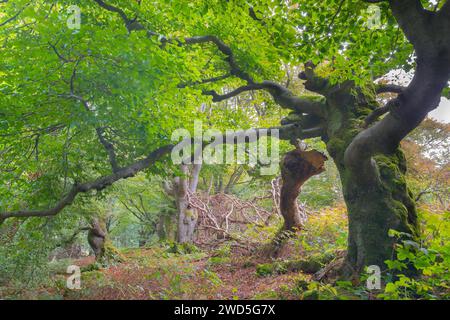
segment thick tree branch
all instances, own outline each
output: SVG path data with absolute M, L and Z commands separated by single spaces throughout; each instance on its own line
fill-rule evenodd
M 100 191 L 111 185 L 117 181 L 122 179 L 126 179 L 134 176 L 139 172 L 148 168 L 163 157 L 169 153 L 176 147 L 182 148 L 187 143 L 192 143 L 192 139 L 186 139 L 175 145 L 167 145 L 159 148 L 151 153 L 145 158 L 130 165 L 122 168 L 110 175 L 104 176 L 92 181 L 87 182 L 80 184 L 75 183 L 69 192 L 56 203 L 52 208 L 44 210 L 23 210 L 0 213 L 0 224 L 5 220 L 12 217 L 22 218 L 27 217 L 42 217 L 55 216 L 66 207 L 72 204 L 78 194 L 95 190 Z M 203 143 L 201 150 L 207 146 L 213 147 L 220 144 L 226 143 L 230 143 L 234 144 L 255 142 L 262 137 L 272 136 L 276 133 L 278 138 L 282 140 L 292 140 L 296 138 L 304 139 L 321 136 L 324 132 L 324 128 L 319 126 L 314 128 L 304 129 L 298 124 L 290 124 L 285 126 L 275 127 L 267 129 L 252 129 L 254 134 L 249 134 L 249 130 L 237 132 L 222 136 L 222 139 L 216 139 L 211 143 Z
M 274 99 L 274 101 L 284 108 L 290 109 L 298 113 L 307 113 L 316 115 L 320 117 L 325 115 L 324 113 L 326 106 L 321 102 L 311 99 L 304 98 L 296 96 L 289 90 L 283 86 L 274 82 L 268 81 L 262 81 L 261 86 L 265 89 L 271 94 Z
M 325 133 L 324 126 L 318 126 L 310 128 L 304 128 L 298 123 L 291 123 L 293 124 L 284 125 L 276 127 L 242 130 L 223 135 L 219 135 L 213 136 L 214 140 L 212 141 L 203 141 L 201 147 L 196 149 L 193 155 L 183 159 L 183 163 L 187 164 L 199 158 L 200 154 L 205 147 L 209 147 L 213 148 L 219 145 L 225 144 L 253 143 L 264 137 L 275 137 L 281 140 L 293 141 L 296 139 L 304 139 L 320 137 Z M 193 138 L 188 138 L 178 143 L 176 147 L 179 150 L 188 145 L 196 142 Z
M 101 0 L 94 0 L 95 2 L 103 8 L 109 11 L 116 13 L 121 17 L 125 24 L 127 28 L 128 29 L 132 21 L 132 20 L 128 18 L 125 12 L 121 9 L 112 5 L 108 4 Z
M 436 108 L 439 104 L 443 88 L 446 87 L 450 77 L 450 57 L 447 57 L 448 60 L 434 61 L 418 64 L 414 77 L 409 86 L 399 95 L 397 99 L 391 100 L 396 103 L 393 108 L 384 109 L 378 110 L 380 114 L 388 110 L 391 111 L 383 119 L 361 132 L 356 136 L 348 147 L 345 153 L 345 162 L 347 166 L 355 171 L 361 173 L 359 177 L 365 181 L 376 181 L 377 177 L 377 170 L 372 158 L 375 154 L 389 154 L 395 151 L 401 141 L 410 132 L 420 124 L 426 116 L 428 112 Z M 375 118 L 376 114 L 370 118 Z
M 310 91 L 318 93 L 326 96 L 331 88 L 328 79 L 318 76 L 315 72 L 316 67 L 311 61 L 305 62 L 305 69 L 298 76 L 300 80 L 305 80 L 305 88 Z
M 217 82 L 228 78 L 232 75 L 230 74 L 225 74 L 225 75 L 209 78 L 194 82 L 181 83 L 176 87 L 181 88 L 185 88 L 189 86 L 202 85 L 200 84 L 212 83 Z
M 220 102 L 229 99 L 247 91 L 258 90 L 262 89 L 262 87 L 257 85 L 245 85 L 247 86 L 242 86 L 235 89 L 227 93 L 223 94 L 219 94 L 214 90 L 203 90 L 203 94 L 212 96 L 212 101 L 215 102 Z
M 365 128 L 369 127 L 374 122 L 379 119 L 378 118 L 392 110 L 397 106 L 398 106 L 398 99 L 394 99 L 389 101 L 382 107 L 376 109 L 370 114 L 366 117 L 365 122 Z
M 159 148 L 151 153 L 145 158 L 134 163 L 126 167 L 122 168 L 118 171 L 110 175 L 105 176 L 92 181 L 79 184 L 75 183 L 69 192 L 51 208 L 46 210 L 37 210 L 33 211 L 23 210 L 0 213 L 0 222 L 2 222 L 6 219 L 12 217 L 44 217 L 53 216 L 59 213 L 67 206 L 71 205 L 76 197 L 80 193 L 86 193 L 93 190 L 101 191 L 102 190 L 119 180 L 129 178 L 134 176 L 139 172 L 149 167 L 172 150 L 173 145 L 168 145 Z
M 226 94 L 221 95 L 212 90 L 205 90 L 204 94 L 212 96 L 214 103 L 228 99 L 246 91 L 266 89 L 271 94 L 275 101 L 285 108 L 291 109 L 298 112 L 311 113 L 321 116 L 323 113 L 323 105 L 313 101 L 296 97 L 286 88 L 281 85 L 271 81 L 264 81 L 260 83 L 256 83 L 248 73 L 241 69 L 237 62 L 233 53 L 232 49 L 216 36 L 212 35 L 199 36 L 187 37 L 183 39 L 170 39 L 160 36 L 162 44 L 175 42 L 179 45 L 190 45 L 210 43 L 214 44 L 221 53 L 226 56 L 225 61 L 230 65 L 230 74 L 247 82 L 247 85 L 238 88 Z M 100 0 L 93 0 L 106 9 L 119 14 L 126 24 L 129 31 L 136 30 L 146 30 L 144 26 L 135 20 L 133 21 L 134 29 L 129 29 L 130 20 L 122 10 L 116 7 L 106 4 Z M 323 86 L 323 80 L 315 76 L 314 81 L 310 79 L 310 83 L 320 81 Z M 150 32 L 149 35 L 151 36 L 158 35 L 155 32 Z
M 412 43 L 416 50 L 421 51 L 432 44 L 428 42 L 429 34 L 428 30 L 430 26 L 431 20 L 429 19 L 433 13 L 426 11 L 423 6 L 420 0 L 389 0 L 390 6 L 393 14 L 408 40 Z
M 358 134 L 347 148 L 344 158 L 346 166 L 359 173 L 359 179 L 363 182 L 377 181 L 377 174 L 376 165 L 372 158 L 376 154 L 389 154 L 395 151 L 402 139 L 410 132 L 420 124 L 429 112 L 439 105 L 443 89 L 447 86 L 450 76 L 450 41 L 449 34 L 443 23 L 449 23 L 432 12 L 424 10 L 420 0 L 390 0 L 390 7 L 400 26 L 408 39 L 413 45 L 417 54 L 417 64 L 414 76 L 408 87 L 404 89 L 395 100 L 396 104 L 383 119 Z M 441 34 L 436 34 L 434 30 L 441 30 Z M 377 113 L 386 111 L 382 109 Z
M 376 92 L 377 94 L 386 93 L 395 93 L 399 94 L 403 92 L 406 88 L 402 86 L 393 84 L 377 84 L 376 87 Z
M 294 123 L 296 124 L 291 124 L 282 126 L 274 127 L 267 129 L 262 128 L 260 129 L 256 129 L 244 130 L 233 133 L 232 134 L 223 136 L 223 143 L 236 143 L 242 139 L 246 142 L 250 143 L 255 142 L 262 137 L 268 136 L 269 137 L 273 136 L 275 133 L 278 134 L 278 138 L 282 140 L 291 140 L 295 138 L 306 139 L 315 137 L 319 137 L 323 132 L 324 128 L 320 126 L 306 129 L 302 128 L 300 124 Z M 254 135 L 248 134 L 253 132 Z
M 219 102 L 233 97 L 247 91 L 258 90 L 265 90 L 269 92 L 277 104 L 284 108 L 292 110 L 298 113 L 307 113 L 322 116 L 324 115 L 325 106 L 323 103 L 310 99 L 296 96 L 289 90 L 280 84 L 270 81 L 264 81 L 261 83 L 257 83 L 240 87 L 222 95 L 213 90 L 207 91 L 208 90 L 203 91 L 204 94 L 213 96 L 213 102 Z

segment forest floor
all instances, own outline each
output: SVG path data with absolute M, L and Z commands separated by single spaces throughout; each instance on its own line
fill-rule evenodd
M 0 287 L 0 299 L 143 299 L 225 299 L 229 300 L 264 299 L 397 299 L 401 298 L 410 299 L 448 299 L 450 286 L 448 268 L 448 241 L 450 232 L 448 212 L 435 211 L 424 207 L 421 212 L 424 238 L 428 240 L 428 249 L 410 254 L 413 263 L 419 263 L 425 274 L 419 279 L 402 278 L 394 283 L 390 283 L 389 290 L 367 290 L 364 278 L 347 281 L 333 281 L 333 273 L 327 273 L 327 278 L 317 281 L 313 275 L 324 266 L 337 266 L 345 254 L 346 240 L 345 211 L 341 208 L 330 208 L 310 215 L 307 228 L 288 240 L 275 260 L 262 254 L 264 246 L 273 238 L 277 228 L 250 230 L 245 234 L 250 241 L 246 245 L 232 241 L 215 244 L 215 249 L 165 242 L 159 242 L 144 248 L 120 248 L 117 254 L 121 261 L 102 266 L 91 256 L 78 259 L 65 259 L 53 260 L 44 266 L 47 275 L 37 285 L 23 284 L 18 279 Z M 66 272 L 71 264 L 81 268 L 81 286 L 79 290 L 69 289 L 67 283 L 71 275 Z M 409 246 L 404 248 L 402 254 L 409 254 Z M 410 281 L 415 286 L 408 286 L 406 281 Z M 26 279 L 31 278 L 27 272 Z
M 294 288 L 299 284 L 310 280 L 312 276 L 296 271 L 284 270 L 280 272 L 267 271 L 267 266 L 272 266 L 274 261 L 269 258 L 264 258 L 259 254 L 250 254 L 241 250 L 224 255 L 220 249 L 207 251 L 202 250 L 192 253 L 173 253 L 165 247 L 160 245 L 154 247 L 122 250 L 123 261 L 107 267 L 97 269 L 93 256 L 77 259 L 66 259 L 58 261 L 52 268 L 53 275 L 51 283 L 32 290 L 14 291 L 7 290 L 0 293 L 5 299 L 30 299 L 107 300 L 154 299 L 158 300 L 171 299 L 219 299 L 234 300 L 257 299 L 299 299 Z M 67 280 L 70 275 L 65 272 L 68 265 L 78 265 L 81 269 L 81 289 L 73 290 L 67 288 Z
M 153 248 L 128 250 L 124 253 L 125 261 L 110 267 L 82 273 L 81 290 L 64 290 L 60 293 L 64 299 L 240 299 L 296 299 L 291 290 L 298 279 L 304 279 L 311 276 L 304 275 L 298 272 L 286 272 L 282 274 L 258 274 L 257 266 L 271 261 L 264 258 L 239 253 L 228 256 L 219 256 L 214 252 L 202 252 L 187 254 L 178 254 L 168 253 L 158 247 Z M 89 257 L 72 262 L 82 268 L 94 262 L 93 257 Z
M 0 287 L 0 297 L 9 299 L 185 299 L 305 299 L 304 291 L 315 288 L 309 288 L 314 272 L 306 273 L 296 269 L 295 263 L 299 261 L 304 262 L 314 256 L 340 251 L 345 243 L 346 233 L 339 230 L 345 230 L 345 209 L 330 208 L 310 217 L 308 232 L 303 232 L 284 246 L 277 259 L 268 258 L 260 252 L 264 244 L 272 238 L 278 227 L 270 227 L 268 231 L 250 232 L 251 251 L 233 242 L 224 242 L 213 249 L 199 248 L 188 250 L 173 247 L 173 243 L 157 243 L 148 247 L 140 248 L 120 249 L 120 253 L 123 257 L 122 261 L 99 268 L 93 256 L 76 259 L 63 259 L 50 262 L 48 268 L 50 279 L 32 290 L 30 286 L 20 289 L 13 283 L 7 287 Z M 67 288 L 67 279 L 71 276 L 67 272 L 68 265 L 75 265 L 81 267 L 81 290 L 71 290 Z M 290 266 L 285 265 L 294 261 L 294 271 Z

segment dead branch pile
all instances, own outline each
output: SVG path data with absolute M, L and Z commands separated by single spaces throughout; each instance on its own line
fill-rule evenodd
M 261 228 L 269 225 L 270 221 L 281 217 L 279 201 L 280 201 L 280 178 L 276 178 L 271 181 L 272 188 L 266 195 L 247 200 L 243 200 L 233 195 L 222 193 L 211 195 L 204 193 L 193 193 L 189 192 L 187 196 L 190 206 L 196 210 L 198 214 L 197 230 L 196 235 L 196 243 L 200 245 L 215 246 L 220 244 L 228 240 L 233 240 L 239 244 L 247 247 L 256 244 L 255 240 L 244 236 L 245 231 L 249 228 Z M 260 205 L 260 201 L 268 199 L 272 199 L 272 210 L 267 210 Z M 304 205 L 299 205 L 300 211 L 306 219 L 306 213 Z

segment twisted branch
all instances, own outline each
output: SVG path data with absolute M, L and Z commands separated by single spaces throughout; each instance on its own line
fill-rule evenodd
M 323 116 L 323 112 L 324 106 L 319 103 L 310 100 L 297 97 L 285 87 L 272 81 L 264 81 L 260 83 L 255 82 L 252 77 L 239 66 L 231 48 L 216 36 L 212 35 L 196 36 L 179 39 L 170 39 L 155 32 L 147 30 L 137 19 L 129 19 L 123 10 L 108 4 L 101 0 L 93 0 L 106 10 L 119 14 L 126 26 L 129 32 L 133 31 L 146 30 L 149 37 L 158 36 L 163 47 L 167 43 L 175 43 L 181 46 L 210 43 L 214 44 L 221 53 L 225 56 L 225 60 L 228 64 L 230 68 L 230 74 L 245 81 L 247 84 L 228 93 L 221 95 L 212 90 L 204 90 L 203 94 L 212 96 L 214 102 L 222 101 L 238 95 L 244 92 L 254 90 L 259 90 L 263 89 L 268 91 L 277 103 L 284 108 L 291 109 L 298 112 L 307 113 L 311 113 L 319 116 Z M 179 86 L 183 87 L 187 84 L 182 84 Z

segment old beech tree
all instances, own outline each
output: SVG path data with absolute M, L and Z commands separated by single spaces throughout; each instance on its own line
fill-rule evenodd
M 78 112 L 65 119 L 61 111 L 40 135 L 56 135 L 61 129 L 56 126 L 85 123 L 95 136 L 84 137 L 87 144 L 95 141 L 101 146 L 110 166 L 109 172 L 91 167 L 89 172 L 101 173 L 94 179 L 90 174 L 78 175 L 71 187 L 61 191 L 64 195 L 49 208 L 34 210 L 3 208 L 0 218 L 55 216 L 75 200 L 78 194 L 102 189 L 117 181 L 156 166 L 174 147 L 163 139 L 164 133 L 147 132 L 147 144 L 129 149 L 114 144 L 115 132 L 129 130 L 142 120 L 142 113 L 156 122 L 164 114 L 140 110 L 123 117 L 115 108 L 115 104 L 126 103 L 132 111 L 135 105 L 152 102 L 173 119 L 187 110 L 182 108 L 174 109 L 189 97 L 205 101 L 220 102 L 253 92 L 269 98 L 283 109 L 292 113 L 281 121 L 280 138 L 291 141 L 317 137 L 323 140 L 330 156 L 338 168 L 348 211 L 349 229 L 347 258 L 342 270 L 346 275 L 360 272 L 367 265 L 384 265 L 384 261 L 392 256 L 394 240 L 387 234 L 391 228 L 420 238 L 420 233 L 414 199 L 405 182 L 406 162 L 398 144 L 439 104 L 442 92 L 447 88 L 450 75 L 450 1 L 440 1 L 436 4 L 421 0 L 311 1 L 178 1 L 164 2 L 94 0 L 81 2 L 82 26 L 79 32 L 61 32 L 58 15 L 64 8 L 39 1 L 36 7 L 42 15 L 40 19 L 30 20 L 27 16 L 29 7 L 9 7 L 9 18 L 1 26 L 5 43 L 12 42 L 11 55 L 26 42 L 31 46 L 43 48 L 53 57 L 47 64 L 57 61 L 63 68 L 49 73 L 33 103 L 39 105 L 43 103 L 78 106 Z M 311 95 L 301 96 L 281 81 L 286 70 L 282 63 L 303 66 L 299 77 Z M 374 81 L 393 69 L 413 69 L 414 76 L 407 88 Z M 379 26 L 375 29 L 367 27 L 365 14 L 369 5 L 375 6 L 379 12 Z M 108 91 L 109 82 L 100 78 L 117 64 L 123 66 L 115 71 L 114 83 L 118 88 Z M 9 65 L 10 75 L 0 74 L 7 84 L 27 78 L 18 78 L 21 68 L 12 69 Z M 376 95 L 389 92 L 397 95 L 382 106 Z M 308 175 L 321 173 L 324 158 L 317 163 Z M 23 65 L 39 63 L 38 57 L 23 57 Z M 156 93 L 151 98 L 132 92 L 136 89 Z M 295 199 L 300 184 L 293 183 L 290 190 Z M 51 77 L 59 71 L 66 80 L 62 82 Z M 7 96 L 25 89 L 18 87 L 17 91 L 2 89 Z M 16 24 L 24 24 L 22 29 L 5 30 Z M 294 212 L 286 223 L 296 225 Z M 188 122 L 190 114 L 186 113 L 179 124 Z M 179 182 L 184 191 L 188 186 L 184 180 Z M 139 66 L 134 69 L 130 66 L 137 61 Z M 34 202 L 42 208 L 42 202 Z

